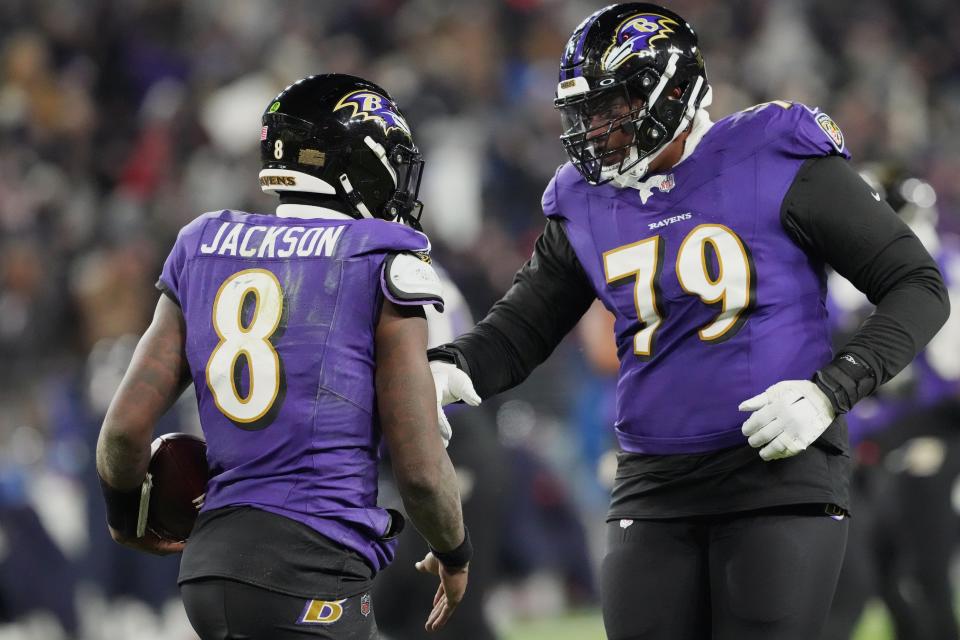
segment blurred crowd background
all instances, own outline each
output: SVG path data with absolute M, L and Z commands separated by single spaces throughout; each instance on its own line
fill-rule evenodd
M 181 639 L 192 638 L 175 595 L 176 559 L 143 558 L 112 543 L 107 535 L 92 457 L 100 420 L 157 299 L 154 281 L 180 227 L 204 211 L 225 208 L 271 212 L 274 204 L 258 185 L 260 115 L 274 95 L 299 76 L 336 71 L 368 77 L 391 92 L 404 111 L 427 161 L 421 197 L 436 256 L 478 319 L 509 285 L 543 226 L 539 196 L 558 165 L 565 161 L 552 102 L 560 53 L 572 28 L 602 4 L 575 0 L 502 0 L 495 2 L 420 0 L 0 0 L 0 618 L 0 638 Z M 895 164 L 933 186 L 941 233 L 960 232 L 960 3 L 943 0 L 680 0 L 668 3 L 698 29 L 714 93 L 713 119 L 762 101 L 785 99 L 822 107 L 840 124 L 856 162 Z M 485 549 L 490 560 L 486 609 L 494 635 L 506 638 L 514 621 L 596 606 L 594 578 L 612 463 L 613 378 L 604 319 L 597 314 L 521 387 L 487 403 L 470 419 L 506 469 L 495 485 L 479 470 L 464 485 L 497 486 L 486 508 L 496 526 Z M 188 392 L 168 418 L 163 430 L 197 430 L 192 394 Z

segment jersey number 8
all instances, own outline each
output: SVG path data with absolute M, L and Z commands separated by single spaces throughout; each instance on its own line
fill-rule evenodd
M 281 387 L 281 364 L 279 356 L 270 340 L 279 327 L 283 310 L 283 290 L 275 274 L 263 269 L 247 269 L 234 274 L 223 282 L 214 300 L 212 319 L 219 341 L 209 357 L 206 368 L 207 385 L 219 410 L 234 423 L 259 428 L 251 424 L 264 417 L 276 403 Z M 248 371 L 249 387 L 244 396 L 238 388 L 241 356 L 245 360 Z M 252 306 L 249 323 L 243 323 L 244 308 L 252 296 Z

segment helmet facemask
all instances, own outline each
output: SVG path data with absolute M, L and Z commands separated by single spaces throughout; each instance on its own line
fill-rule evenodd
M 673 63 L 662 76 L 653 68 L 645 68 L 628 80 L 556 100 L 555 105 L 560 112 L 563 129 L 561 141 L 573 164 L 589 183 L 595 185 L 603 184 L 630 172 L 643 163 L 643 171 L 667 144 L 673 141 L 691 121 L 705 89 L 703 76 L 680 85 L 673 80 Z
M 620 83 L 610 88 L 586 93 L 557 102 L 563 130 L 561 142 L 575 166 L 591 184 L 599 184 L 609 181 L 614 175 L 626 171 L 638 162 L 640 150 L 637 138 L 637 128 L 641 121 L 648 116 L 645 99 L 631 90 L 627 83 Z
M 419 220 L 422 214 L 423 203 L 418 198 L 420 184 L 424 163 L 421 153 L 416 149 L 398 143 L 390 151 L 384 162 L 389 168 L 395 184 L 396 188 L 392 195 L 383 206 L 383 217 L 390 219 L 396 219 L 420 230 Z

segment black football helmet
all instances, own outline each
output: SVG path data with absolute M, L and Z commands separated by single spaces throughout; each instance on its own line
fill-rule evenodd
M 573 164 L 590 184 L 602 184 L 630 172 L 636 177 L 642 177 L 653 158 L 691 122 L 698 108 L 709 105 L 709 85 L 696 33 L 680 15 L 656 5 L 644 3 L 627 3 L 607 6 L 586 18 L 571 35 L 562 56 L 555 105 L 561 114 L 563 130 L 561 141 Z M 626 143 L 611 142 L 611 135 L 622 130 Z
M 421 155 L 413 141 L 411 131 L 400 110 L 387 92 L 375 84 L 357 77 L 341 74 L 309 76 L 290 85 L 271 101 L 262 118 L 260 183 L 265 192 L 302 192 L 334 195 L 349 203 L 353 217 L 373 217 L 404 222 L 418 229 L 423 206 L 417 199 L 423 164 Z

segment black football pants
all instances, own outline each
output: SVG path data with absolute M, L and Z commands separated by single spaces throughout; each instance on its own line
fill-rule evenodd
M 368 594 L 359 594 L 347 599 L 329 603 L 319 602 L 300 597 L 286 595 L 228 579 L 210 578 L 183 583 L 179 588 L 189 621 L 202 640 L 302 640 L 308 638 L 334 640 L 374 640 L 379 637 Z M 367 595 L 366 606 L 363 606 L 363 595 Z
M 836 520 L 805 506 L 718 516 L 665 520 L 622 520 L 608 523 L 608 551 L 601 568 L 601 588 L 604 624 L 609 640 L 815 640 L 821 633 L 836 585 L 847 537 L 847 520 Z

